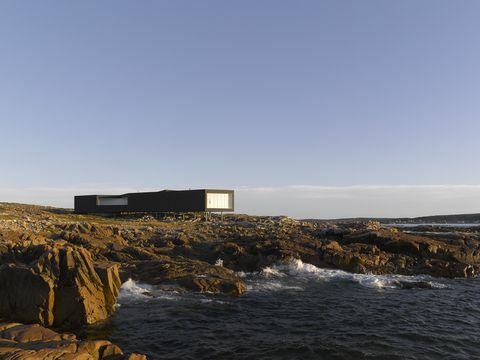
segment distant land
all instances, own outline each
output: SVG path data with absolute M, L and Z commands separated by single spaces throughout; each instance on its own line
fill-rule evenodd
M 476 213 L 474 214 L 466 214 L 444 215 L 437 215 L 417 217 L 384 218 L 374 218 L 366 217 L 354 218 L 326 219 L 304 219 L 304 221 L 323 222 L 335 221 L 336 222 L 346 222 L 344 223 L 363 221 L 377 221 L 384 224 L 405 223 L 420 224 L 425 223 L 440 224 L 449 223 L 453 224 L 474 223 L 480 223 L 480 213 Z

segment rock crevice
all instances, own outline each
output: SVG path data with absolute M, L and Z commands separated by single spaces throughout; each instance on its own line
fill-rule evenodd
M 36 247 L 15 248 L 6 257 L 11 261 L 0 266 L 0 316 L 11 320 L 29 323 L 36 323 L 47 326 L 69 327 L 73 328 L 86 324 L 91 324 L 105 319 L 113 313 L 115 302 L 120 286 L 118 266 L 113 264 L 95 267 L 90 252 L 82 247 L 40 245 Z

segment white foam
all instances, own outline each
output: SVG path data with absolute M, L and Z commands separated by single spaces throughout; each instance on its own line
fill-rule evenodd
M 215 264 L 215 266 L 219 266 L 223 267 L 223 260 L 219 258 L 219 260 L 218 258 Z
M 265 281 L 255 281 L 250 284 L 247 285 L 247 291 L 273 291 L 290 290 L 303 291 L 304 289 L 303 287 L 295 285 L 289 285 L 283 282 L 279 281 L 267 281 L 263 280 Z
M 319 268 L 311 264 L 305 263 L 299 259 L 293 259 L 287 262 L 279 264 L 272 266 L 273 270 L 281 274 L 282 277 L 286 275 L 307 278 L 314 278 L 323 279 L 327 280 L 331 278 L 343 278 L 351 276 L 352 274 L 342 270 Z M 273 274 L 274 272 L 270 272 Z
M 138 284 L 133 280 L 130 277 L 126 282 L 122 284 L 118 298 L 119 300 L 132 299 L 136 299 L 149 298 L 148 294 L 149 294 L 153 286 L 146 284 Z
M 282 277 L 287 275 L 280 271 L 282 270 L 275 268 L 277 267 L 267 267 L 263 269 L 262 270 L 260 274 L 261 275 L 265 277 Z
M 260 285 L 257 281 L 253 286 L 265 289 L 270 289 L 293 288 L 278 282 L 272 282 L 270 278 L 282 278 L 286 276 L 298 278 L 300 280 L 306 280 L 313 279 L 321 281 L 335 281 L 342 280 L 355 282 L 365 287 L 380 289 L 410 287 L 420 287 L 443 288 L 448 286 L 434 280 L 430 276 L 422 275 L 415 276 L 395 275 L 354 274 L 342 270 L 319 268 L 311 264 L 305 263 L 297 258 L 290 261 L 265 268 L 258 275 L 269 280 Z
M 115 306 L 120 307 L 123 302 L 123 304 L 131 302 L 146 301 L 188 301 L 192 302 L 224 304 L 227 303 L 216 299 L 209 298 L 209 293 L 197 294 L 186 294 L 173 290 L 163 290 L 151 285 L 143 283 L 138 283 L 131 279 L 129 279 L 121 286 L 117 305 Z
M 225 304 L 229 304 L 228 302 L 215 299 L 211 298 L 201 298 L 199 301 L 204 304 L 219 304 L 223 305 Z
M 243 278 L 247 277 L 247 273 L 243 271 L 240 271 L 235 273 L 236 275 L 237 276 L 241 278 Z

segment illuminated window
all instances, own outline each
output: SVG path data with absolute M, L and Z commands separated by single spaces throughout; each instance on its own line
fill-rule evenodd
M 231 194 L 227 193 L 207 193 L 207 208 L 210 209 L 230 209 L 232 201 L 231 200 Z

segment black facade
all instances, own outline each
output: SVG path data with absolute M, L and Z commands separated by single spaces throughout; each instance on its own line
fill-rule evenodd
M 139 212 L 143 213 L 196 212 L 225 212 L 234 211 L 234 190 L 200 189 L 202 190 L 166 190 L 155 192 L 147 192 L 129 193 L 121 195 L 87 195 L 75 196 L 74 201 L 74 208 L 76 213 L 120 213 Z

